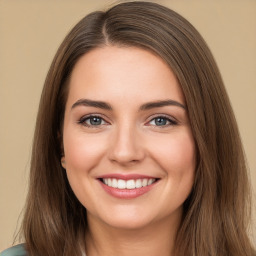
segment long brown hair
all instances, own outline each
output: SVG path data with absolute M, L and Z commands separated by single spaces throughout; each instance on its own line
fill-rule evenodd
M 166 61 L 178 79 L 186 100 L 190 122 L 197 149 L 197 165 L 195 181 L 191 194 L 184 204 L 184 212 L 182 222 L 175 242 L 177 255 L 196 256 L 254 255 L 247 233 L 247 227 L 250 214 L 250 202 L 247 172 L 244 155 L 235 118 L 219 72 L 212 55 L 205 42 L 195 28 L 186 20 L 178 14 L 171 10 L 155 3 L 134 1 L 118 4 L 105 12 L 101 11 L 91 13 L 81 20 L 69 33 L 59 48 L 48 72 L 41 98 L 35 131 L 31 165 L 30 183 L 22 229 L 26 243 L 26 247 L 31 256 L 36 255 L 81 255 L 81 250 L 85 249 L 84 240 L 87 227 L 86 210 L 77 199 L 70 188 L 65 171 L 61 166 L 60 160 L 62 155 L 62 128 L 70 75 L 79 58 L 94 48 L 107 45 L 132 46 L 143 48 L 156 54 Z

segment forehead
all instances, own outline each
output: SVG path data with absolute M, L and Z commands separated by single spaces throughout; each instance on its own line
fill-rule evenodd
M 169 96 L 184 103 L 183 93 L 175 76 L 169 66 L 159 57 L 149 51 L 134 47 L 128 47 L 106 46 L 107 47 L 97 48 L 87 53 L 79 59 L 75 66 L 71 75 L 68 101 L 71 99 L 74 101 L 82 97 L 85 97 L 100 100 L 113 99 L 131 100 L 131 99 L 156 100 Z

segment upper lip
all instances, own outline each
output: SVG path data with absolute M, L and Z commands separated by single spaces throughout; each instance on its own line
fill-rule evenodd
M 114 173 L 112 174 L 105 174 L 98 177 L 97 177 L 98 179 L 109 178 L 113 178 L 125 180 L 138 179 L 146 179 L 144 178 L 151 179 L 157 179 L 157 177 L 147 175 L 135 174 L 122 174 Z

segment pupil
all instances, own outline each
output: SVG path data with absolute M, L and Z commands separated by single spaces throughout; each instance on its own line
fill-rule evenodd
M 97 117 L 92 117 L 91 120 L 91 124 L 96 125 L 100 125 L 101 123 L 101 119 Z
M 157 118 L 156 121 L 156 125 L 165 125 L 166 123 L 166 119 L 162 118 Z

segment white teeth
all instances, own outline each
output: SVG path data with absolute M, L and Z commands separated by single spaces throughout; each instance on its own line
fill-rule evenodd
M 111 187 L 121 189 L 132 189 L 144 187 L 150 185 L 156 181 L 157 180 L 152 178 L 148 179 L 146 178 L 142 179 L 138 179 L 134 180 L 134 179 L 129 180 L 125 180 L 119 179 L 118 180 L 114 178 L 104 178 L 103 181 L 103 183 Z
M 118 184 L 117 179 L 113 179 L 112 182 L 112 187 L 117 188 L 118 186 Z
M 129 189 L 134 189 L 135 187 L 135 181 L 133 180 L 128 180 L 126 183 L 126 188 Z
M 136 188 L 141 188 L 142 187 L 142 183 L 140 179 L 136 180 L 135 184 Z
M 153 179 L 149 179 L 148 181 L 148 185 L 151 185 L 153 183 Z M 111 185 L 110 184 L 110 186 L 111 186 Z
M 143 179 L 142 182 L 142 186 L 144 186 L 142 187 L 147 186 L 148 180 L 147 179 Z
M 120 189 L 125 189 L 126 188 L 126 184 L 125 180 L 123 180 L 119 179 L 117 183 L 117 188 Z

